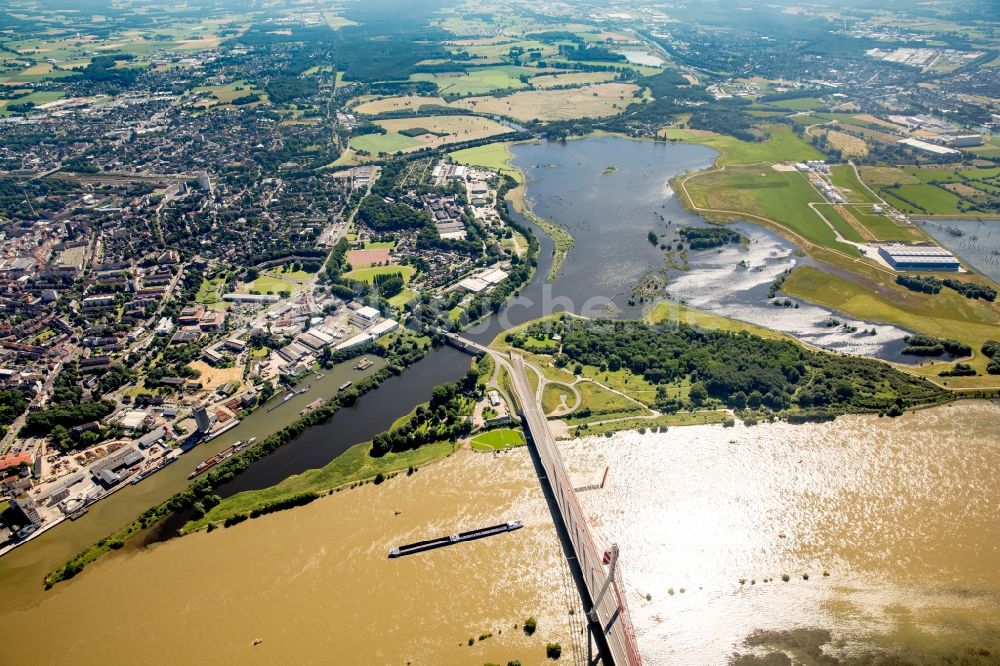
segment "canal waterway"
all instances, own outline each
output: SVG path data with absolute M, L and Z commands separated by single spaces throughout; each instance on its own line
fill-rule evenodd
M 333 396 L 344 381 L 356 381 L 372 374 L 385 365 L 383 359 L 370 354 L 373 366 L 364 371 L 354 370 L 357 361 L 347 361 L 328 371 L 320 378 L 310 375 L 299 384 L 298 389 L 308 386 L 309 390 L 286 401 L 282 390 L 267 404 L 254 411 L 236 427 L 213 440 L 199 445 L 170 465 L 139 483 L 122 488 L 111 496 L 90 506 L 87 514 L 75 521 L 66 521 L 0 558 L 0 612 L 37 603 L 42 593 L 42 581 L 47 574 L 95 542 L 127 524 L 148 508 L 160 503 L 185 487 L 189 482 L 187 478 L 198 462 L 230 446 L 238 440 L 254 437 L 261 439 L 277 431 L 298 418 L 300 411 L 317 398 Z

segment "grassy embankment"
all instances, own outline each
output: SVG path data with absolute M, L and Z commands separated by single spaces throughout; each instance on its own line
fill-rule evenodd
M 414 449 L 389 453 L 376 457 L 371 456 L 372 442 L 355 445 L 323 467 L 291 476 L 276 484 L 267 488 L 239 493 L 223 500 L 198 519 L 189 521 L 182 530 L 186 533 L 209 526 L 230 523 L 258 515 L 272 507 L 293 506 L 298 498 L 312 498 L 333 492 L 346 486 L 373 479 L 378 483 L 384 478 L 404 470 L 411 472 L 417 467 L 450 455 L 458 447 L 453 441 L 439 441 L 426 444 Z M 418 408 L 415 408 L 392 423 L 388 431 L 396 430 L 414 418 Z M 475 401 L 462 397 L 460 413 L 471 415 Z M 416 430 L 425 433 L 430 423 L 425 423 Z M 428 403 L 424 403 L 418 407 L 428 408 Z
M 187 523 L 181 532 L 188 533 L 207 527 L 210 523 L 218 525 L 237 516 L 248 516 L 254 511 L 309 494 L 322 495 L 338 491 L 345 486 L 366 482 L 381 475 L 386 478 L 396 473 L 421 466 L 451 455 L 457 447 L 452 442 L 437 442 L 409 451 L 388 454 L 378 458 L 370 456 L 371 443 L 356 444 L 324 467 L 289 477 L 277 484 L 264 489 L 244 492 L 225 499 L 200 518 Z
M 524 174 L 512 164 L 513 155 L 510 151 L 511 142 L 502 142 L 453 152 L 449 155 L 458 163 L 490 169 L 512 177 L 520 184 L 508 193 L 507 198 L 517 212 L 521 213 L 553 240 L 554 245 L 552 266 L 547 277 L 551 281 L 558 276 L 561 267 L 574 243 L 572 235 L 563 227 L 551 221 L 539 217 L 533 213 L 525 198 L 526 187 Z
M 795 270 L 786 280 L 782 289 L 783 293 L 845 312 L 862 319 L 889 323 L 940 338 L 955 339 L 970 345 L 974 351 L 973 359 L 965 361 L 981 374 L 974 377 L 939 377 L 938 373 L 952 364 L 930 362 L 922 366 L 898 366 L 901 370 L 926 377 L 947 388 L 973 390 L 1000 387 L 1000 376 L 984 374 L 988 360 L 979 351 L 985 341 L 1000 338 L 1000 304 L 968 299 L 949 289 L 944 289 L 938 294 L 926 294 L 910 291 L 897 285 L 888 276 L 872 275 L 866 280 L 854 281 L 810 267 L 803 267 Z
M 760 144 L 748 144 L 729 137 L 671 130 L 669 136 L 710 145 L 721 152 L 716 168 L 675 181 L 684 206 L 717 222 L 744 218 L 777 230 L 818 260 L 838 270 L 837 274 L 810 268 L 797 268 L 783 285 L 782 293 L 837 309 L 853 317 L 879 323 L 889 323 L 932 336 L 955 339 L 970 345 L 977 352 L 970 363 L 982 374 L 986 364 L 978 351 L 985 339 L 996 338 L 1000 316 L 1000 304 L 966 299 L 947 289 L 936 295 L 917 294 L 895 283 L 895 272 L 859 255 L 853 248 L 837 241 L 834 232 L 809 210 L 808 204 L 819 196 L 800 173 L 772 171 L 768 162 L 805 159 L 811 147 L 789 133 Z M 942 379 L 938 373 L 952 364 L 939 364 L 899 368 L 928 378 L 951 389 L 986 389 L 1000 385 L 995 376 L 981 374 L 976 377 Z M 855 179 L 849 179 L 838 169 L 835 177 L 855 193 L 857 199 L 873 199 Z M 863 215 L 856 218 L 874 233 L 893 239 L 894 230 L 884 226 L 870 226 Z M 907 172 L 880 167 L 883 180 Z M 988 281 L 984 276 L 962 274 L 954 277 L 961 280 Z M 765 162 L 762 166 L 741 166 L 742 161 Z

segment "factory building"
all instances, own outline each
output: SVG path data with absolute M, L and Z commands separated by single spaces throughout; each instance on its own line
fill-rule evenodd
M 883 245 L 878 248 L 879 255 L 884 258 L 890 266 L 896 270 L 905 271 L 915 270 L 932 271 L 959 271 L 960 263 L 952 253 L 940 247 L 924 246 L 892 245 Z

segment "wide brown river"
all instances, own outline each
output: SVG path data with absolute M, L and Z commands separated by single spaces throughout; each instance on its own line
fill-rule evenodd
M 580 494 L 598 534 L 621 545 L 624 582 L 646 664 L 725 664 L 733 654 L 762 655 L 780 650 L 807 663 L 838 663 L 847 656 L 875 664 L 877 652 L 902 652 L 913 663 L 940 663 L 944 655 L 959 655 L 972 664 L 998 663 L 1000 643 L 1000 405 L 966 402 L 891 419 L 852 417 L 821 425 L 697 426 L 644 435 L 629 433 L 564 443 L 564 456 L 582 486 L 611 466 L 606 488 Z M 30 608 L 0 610 L 5 636 L 4 663 L 147 664 L 424 664 L 545 663 L 545 642 L 561 642 L 564 663 L 580 663 L 585 654 L 579 601 L 526 448 L 497 457 L 461 451 L 410 476 L 339 492 L 303 507 L 106 558 L 71 581 L 39 595 Z M 390 546 L 517 518 L 527 527 L 512 533 L 393 560 L 385 557 Z M 538 632 L 530 638 L 516 627 L 530 614 L 538 618 Z
M 842 663 L 816 659 L 820 651 L 829 658 L 876 664 L 883 652 L 902 653 L 905 664 L 999 664 L 1000 652 L 1000 405 L 983 402 L 963 402 L 898 418 L 848 417 L 829 424 L 797 426 L 778 424 L 750 427 L 692 426 L 655 434 L 620 433 L 612 437 L 573 441 L 563 451 L 571 468 L 583 477 L 610 466 L 606 488 L 581 495 L 597 532 L 622 544 L 623 575 L 640 646 L 647 664 L 718 664 L 734 653 L 763 655 L 780 650 L 792 656 L 814 653 L 801 663 Z

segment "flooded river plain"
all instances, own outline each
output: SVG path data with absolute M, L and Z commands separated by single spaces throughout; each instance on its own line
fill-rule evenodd
M 871 664 L 879 653 L 903 654 L 909 664 L 939 664 L 944 655 L 963 655 L 969 664 L 988 664 L 1000 651 L 1000 478 L 1000 405 L 966 401 L 892 419 L 847 416 L 827 424 L 676 427 L 665 433 L 627 433 L 562 443 L 571 473 L 583 486 L 611 466 L 606 488 L 580 493 L 600 543 L 619 542 L 628 600 L 645 664 L 725 664 L 734 653 L 760 656 L 780 649 L 800 656 L 812 650 L 834 665 L 849 655 Z M 545 642 L 561 642 L 564 663 L 579 663 L 585 652 L 580 604 L 527 448 L 496 456 L 463 451 L 414 473 L 334 494 L 299 508 L 106 558 L 70 584 L 58 586 L 33 608 L 0 616 L 6 630 L 19 638 L 6 652 L 16 663 L 55 663 L 68 653 L 80 664 L 339 663 L 362 664 L 545 663 Z M 391 546 L 517 518 L 526 524 L 520 531 L 393 560 L 386 557 Z M 531 614 L 540 628 L 532 638 L 516 627 Z
M 868 416 L 839 418 L 835 423 L 796 426 L 780 423 L 751 427 L 691 426 L 654 434 L 620 433 L 612 437 L 575 440 L 563 448 L 570 470 L 584 478 L 609 465 L 608 482 L 604 490 L 580 494 L 597 533 L 621 544 L 623 575 L 641 650 L 647 664 L 719 664 L 735 653 L 761 656 L 776 649 L 802 656 L 808 644 L 828 655 L 827 664 L 854 657 L 860 663 L 878 663 L 879 653 L 901 653 L 905 664 L 965 663 L 1000 663 L 1000 431 L 1000 404 L 964 401 L 891 419 Z

